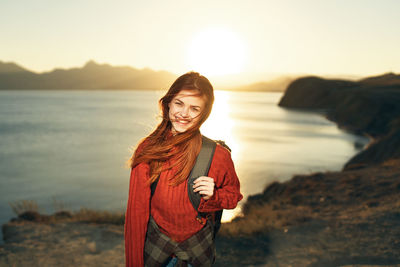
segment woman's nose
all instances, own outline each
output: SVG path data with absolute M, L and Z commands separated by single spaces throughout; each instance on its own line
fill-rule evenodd
M 188 117 L 189 115 L 189 108 L 184 107 L 181 111 L 181 116 L 184 117 Z

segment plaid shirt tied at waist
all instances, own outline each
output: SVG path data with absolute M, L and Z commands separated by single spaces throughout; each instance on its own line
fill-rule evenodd
M 180 243 L 176 242 L 160 231 L 158 226 L 152 217 L 150 215 L 144 249 L 144 266 L 155 267 L 166 265 L 173 254 L 177 257 L 178 261 L 177 266 L 187 266 L 188 263 L 195 267 L 199 266 L 211 266 L 215 259 L 216 252 L 213 237 L 213 226 L 209 219 L 203 228 L 191 237 Z

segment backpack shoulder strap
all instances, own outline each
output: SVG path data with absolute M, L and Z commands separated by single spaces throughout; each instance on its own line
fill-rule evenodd
M 196 211 L 200 204 L 201 199 L 201 195 L 197 192 L 193 191 L 194 180 L 201 176 L 207 175 L 209 171 L 215 150 L 216 146 L 216 142 L 202 135 L 202 146 L 199 155 L 198 155 L 194 166 L 189 176 L 187 184 L 188 188 L 187 187 L 189 198 Z
M 195 165 L 190 173 L 187 184 L 187 189 L 188 195 L 193 207 L 198 213 L 197 218 L 199 219 L 206 215 L 198 212 L 198 208 L 200 204 L 201 199 L 201 195 L 197 192 L 193 191 L 194 180 L 201 176 L 208 175 L 208 174 L 212 161 L 217 143 L 221 145 L 230 151 L 231 151 L 229 147 L 222 141 L 214 141 L 202 135 L 202 144 L 200 152 L 196 159 Z M 213 225 L 213 237 L 214 239 L 221 225 L 221 219 L 223 210 L 219 210 L 214 213 L 214 219 L 212 223 Z M 153 196 L 157 186 L 159 180 L 159 176 L 151 185 L 151 197 Z
M 159 175 L 153 183 L 152 182 L 150 186 L 151 192 L 151 198 L 154 194 L 160 177 Z
M 196 159 L 195 165 L 191 171 L 188 180 L 188 192 L 189 198 L 194 208 L 197 210 L 200 203 L 201 197 L 199 193 L 193 191 L 193 185 L 194 180 L 200 176 L 207 175 L 211 164 L 216 145 L 216 142 L 202 135 L 202 144 L 200 152 Z M 151 191 L 151 198 L 154 194 L 159 180 L 158 176 L 157 179 L 150 185 Z
M 231 152 L 231 149 L 224 141 L 220 140 L 214 140 L 215 142 L 225 148 L 230 152 Z

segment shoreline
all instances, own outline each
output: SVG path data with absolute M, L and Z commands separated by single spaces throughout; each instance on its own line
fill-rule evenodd
M 8 194 L 9 190 L 6 190 L 2 200 L 2 205 L 3 215 L 1 223 L 5 223 L 9 221 L 12 217 L 16 216 L 12 212 L 7 203 L 9 201 L 14 201 L 22 199 L 31 199 L 35 200 L 39 203 L 42 208 L 43 206 L 44 213 L 50 213 L 54 211 L 54 208 L 52 208 L 52 203 L 51 199 L 52 195 L 58 198 L 62 201 L 65 202 L 68 207 L 74 210 L 78 209 L 82 206 L 95 209 L 104 207 L 106 205 L 106 209 L 111 211 L 115 209 L 116 211 L 119 206 L 123 206 L 120 204 L 124 204 L 121 200 L 123 196 L 120 195 L 119 198 L 116 198 L 117 201 L 113 201 L 113 197 L 107 193 L 107 187 L 102 187 L 95 190 L 89 190 L 93 193 L 85 199 L 82 193 L 81 194 L 82 190 L 77 190 L 76 194 L 69 188 L 75 188 L 75 186 L 67 180 L 64 174 L 67 168 L 62 167 L 63 171 L 58 175 L 55 168 L 51 167 L 55 166 L 54 163 L 49 166 L 49 168 L 46 168 L 46 160 L 49 154 L 55 149 L 47 149 L 44 152 L 43 157 L 38 158 L 38 160 L 32 163 L 42 162 L 40 168 L 45 168 L 49 170 L 38 169 L 33 175 L 29 173 L 25 172 L 21 172 L 21 174 L 14 177 L 16 181 L 22 181 L 17 183 L 18 187 L 15 186 L 10 188 L 12 191 L 17 190 L 14 195 Z M 330 131 L 328 132 L 334 134 L 332 141 L 335 142 L 336 139 L 338 143 L 343 143 L 343 149 L 338 153 L 342 155 L 334 161 L 327 160 L 323 160 L 323 162 L 314 162 L 315 164 L 312 163 L 314 161 L 303 161 L 297 164 L 289 165 L 286 169 L 285 165 L 277 166 L 271 173 L 268 178 L 272 180 L 275 176 L 284 177 L 280 173 L 280 169 L 286 172 L 283 174 L 285 179 L 289 179 L 292 175 L 292 174 L 308 172 L 310 169 L 319 170 L 318 166 L 327 166 L 329 167 L 324 169 L 332 169 L 337 170 L 342 167 L 342 163 L 355 153 L 355 150 L 353 150 L 353 139 L 350 135 L 348 139 L 343 133 L 340 133 L 336 130 L 336 126 L 330 123 L 325 123 L 326 118 L 320 118 L 316 116 L 317 122 L 320 123 L 320 122 L 324 125 L 331 125 L 329 127 Z M 275 94 L 277 93 L 267 94 L 264 93 L 260 94 L 251 94 L 247 97 L 246 102 L 260 99 L 259 101 L 266 104 L 264 106 L 270 106 L 276 110 L 280 109 L 276 104 L 282 95 L 281 93 Z M 252 162 L 254 162 L 253 159 L 245 162 L 249 164 L 240 165 L 245 166 L 243 174 L 244 179 L 247 179 L 244 175 L 246 174 L 246 170 L 250 169 L 251 171 L 254 167 L 254 171 L 260 170 L 260 173 L 263 169 L 270 168 L 266 165 L 271 163 L 262 164 L 263 163 L 255 165 L 251 165 Z M 29 183 L 29 179 L 37 180 L 35 183 L 39 187 L 43 185 L 50 189 L 41 193 L 40 190 L 37 194 L 35 190 L 29 191 L 29 188 L 22 186 Z M 60 182 L 65 183 L 67 187 L 64 187 L 65 190 L 62 190 L 62 188 L 55 187 L 53 186 L 57 185 L 52 182 L 50 183 L 55 185 L 47 187 L 48 182 L 41 182 L 45 180 L 40 177 L 41 176 L 47 180 L 51 181 L 56 180 L 60 180 Z M 243 141 L 249 144 L 248 148 L 245 152 L 251 152 L 252 148 L 254 134 L 245 134 L 246 139 Z M 252 124 L 254 119 L 257 124 L 255 127 L 257 129 L 263 129 L 260 127 L 264 127 L 264 125 L 269 125 L 269 121 L 265 120 L 257 122 L 255 117 L 252 115 L 249 118 L 253 119 L 251 122 Z M 249 186 L 247 191 L 246 198 L 248 194 L 253 194 L 258 193 L 263 189 L 257 185 L 253 190 L 254 186 Z M 126 181 L 126 175 L 123 174 L 126 170 L 120 167 L 117 174 L 119 181 Z M 13 170 L 13 162 L 17 159 L 13 157 L 6 161 L 12 164 L 12 165 L 8 164 L 4 166 L 7 171 L 9 169 L 10 174 Z M 93 201 L 101 200 L 100 197 L 104 194 L 108 194 L 104 201 L 99 205 Z M 121 183 L 122 182 L 118 183 L 123 185 L 116 189 L 120 192 L 123 192 L 125 187 L 125 182 Z M 71 180 L 76 180 L 73 178 L 77 176 L 81 177 L 82 171 L 78 173 L 75 171 L 70 175 L 74 175 Z M 303 133 L 308 135 L 311 132 L 308 130 L 314 131 L 315 126 L 310 125 L 310 128 Z M 89 177 L 93 176 L 88 174 L 86 182 L 84 180 L 83 183 L 86 184 L 91 183 L 92 178 Z M 234 98 L 239 100 L 243 99 L 241 94 L 234 94 Z M 23 140 L 30 140 L 33 138 L 28 135 L 24 134 L 22 141 Z M 267 143 L 262 144 L 263 140 L 257 141 L 256 145 L 260 144 L 267 148 Z M 90 96 L 85 94 L 84 102 L 89 101 Z M 321 159 L 323 157 L 323 153 L 318 153 L 318 151 L 315 151 L 314 155 L 320 155 Z M 60 125 L 56 128 L 61 129 L 65 129 L 65 127 L 69 127 L 68 125 L 66 126 Z M 330 140 L 329 137 L 324 134 L 325 142 Z M 83 140 L 78 142 L 92 142 L 91 139 Z M 41 151 L 36 149 L 30 153 L 40 153 Z M 93 141 L 101 141 L 105 138 L 97 138 Z M 124 99 L 123 95 L 117 97 L 117 99 Z M 146 93 L 145 99 L 149 99 L 149 94 Z M 109 153 L 104 149 L 98 152 L 105 153 L 103 152 Z M 307 119 L 308 114 L 301 115 L 306 119 Z M 117 160 L 108 163 L 114 165 Z M 8 188 L 8 184 L 4 184 L 4 189 Z M 257 149 L 261 154 L 264 149 Z M 57 143 L 53 142 L 53 146 L 48 146 L 49 148 L 53 147 Z M 111 137 L 112 132 L 106 133 Z M 262 186 L 263 188 L 266 182 L 262 182 Z M 289 162 L 283 158 L 281 161 Z M 89 165 L 88 171 L 92 172 Z M 102 175 L 102 179 L 107 179 L 104 174 L 104 178 Z M 19 192 L 23 192 L 26 191 L 26 194 L 22 194 Z M 24 142 L 26 147 L 29 143 Z M 98 137 L 105 136 L 104 133 Z M 106 95 L 105 95 L 100 98 L 106 98 Z M 293 116 L 297 116 L 296 113 L 293 113 Z M 40 99 L 45 99 L 41 95 Z M 26 151 L 21 146 L 21 150 Z M 30 151 L 32 150 L 28 146 L 28 150 Z M 300 155 L 302 150 L 298 150 Z M 74 153 L 73 151 L 70 151 L 69 154 Z M 49 161 L 53 161 L 50 156 Z M 239 150 L 235 149 L 234 153 L 238 151 Z M 28 132 L 30 128 L 26 127 Z M 10 145 L 5 144 L 7 148 Z M 73 183 L 75 184 L 80 182 L 78 181 Z M 34 94 L 28 93 L 29 96 Z M 285 113 L 282 109 L 280 112 Z M 136 99 L 135 95 L 132 99 Z M 246 124 L 248 119 L 246 116 Z M 80 130 L 78 134 L 82 134 Z M 48 141 L 52 141 L 53 137 Z M 118 148 L 118 152 L 122 150 Z M 80 157 L 80 153 L 76 156 Z M 252 157 L 256 160 L 258 158 Z M 263 179 L 261 176 L 259 180 Z M 50 192 L 54 190 L 53 194 Z M 110 205 L 105 203 L 107 201 Z M 287 122 L 296 120 L 294 119 Z M 312 145 L 311 142 L 307 143 Z M 17 99 L 21 99 L 19 96 Z M 5 98 L 6 101 L 9 98 Z M 10 102 L 11 100 L 14 98 L 10 98 Z M 255 112 L 252 110 L 252 114 Z M 15 120 L 12 117 L 11 120 Z M 55 127 L 51 127 L 52 130 Z M 86 157 L 82 158 L 86 160 Z M 311 165 L 311 168 L 307 166 Z M 68 192 L 67 194 L 62 192 Z M 69 99 L 68 95 L 66 98 Z M 11 180 L 12 176 L 9 177 Z M 13 183 L 10 184 L 12 187 Z M 243 98 L 245 95 L 243 93 Z M 248 139 L 247 137 L 252 137 Z M 72 141 L 75 143 L 77 141 Z M 299 145 L 301 143 L 298 141 Z M 249 174 L 248 177 L 251 178 Z M 53 122 L 53 119 L 50 121 Z M 115 167 L 111 168 L 116 169 Z M 252 180 L 248 179 L 251 182 Z M 52 93 L 49 95 L 53 95 Z M 82 94 L 78 94 L 79 96 Z M 65 98 L 63 97 L 61 100 Z M 294 149 L 290 149 L 291 151 Z M 108 162 L 104 162 L 104 164 Z M 30 179 L 29 177 L 32 175 Z M 22 189 L 23 191 L 19 190 Z M 262 97 L 262 99 L 259 98 Z M 20 118 L 14 118 L 19 119 Z M 62 133 L 62 131 L 59 132 Z M 290 146 L 290 144 L 287 145 Z M 257 148 L 257 146 L 254 147 Z M 51 170 L 51 172 L 48 171 Z
M 334 113 L 328 108 L 328 114 L 339 127 L 351 127 L 373 138 L 364 149 L 348 161 L 340 171 L 317 172 L 307 175 L 298 174 L 284 182 L 274 182 L 268 185 L 262 193 L 249 196 L 242 209 L 244 215 L 222 225 L 216 241 L 218 254 L 216 266 L 239 266 L 271 264 L 278 266 L 323 266 L 383 264 L 390 266 L 400 264 L 400 242 L 397 237 L 400 236 L 400 180 L 400 157 L 397 157 L 399 149 L 398 143 L 388 142 L 395 149 L 388 151 L 385 142 L 397 140 L 396 132 L 400 129 L 392 122 L 393 118 L 398 118 L 396 109 L 388 116 L 383 117 L 375 127 L 370 127 L 368 123 L 375 121 L 376 113 L 360 122 L 356 120 L 353 126 L 342 122 L 342 114 L 352 114 L 351 119 L 358 119 L 362 111 L 353 114 L 355 108 L 363 108 L 366 104 L 362 102 L 359 106 L 341 106 L 345 111 L 336 109 L 336 105 L 329 102 L 325 102 L 335 107 Z M 67 223 L 60 223 L 51 228 L 42 227 L 40 223 L 33 227 L 29 228 L 39 236 L 54 230 L 63 235 L 63 240 L 72 246 L 76 245 L 75 241 L 80 240 L 81 252 L 78 256 L 82 263 L 87 257 L 101 266 L 102 257 L 114 257 L 121 260 L 123 233 L 116 234 L 117 238 L 111 249 L 100 250 L 103 240 L 98 238 L 94 241 L 88 234 L 88 227 L 93 227 L 92 231 L 106 231 L 111 231 L 100 225 L 87 224 L 84 230 L 73 238 L 60 228 L 71 226 Z M 5 246 L 0 246 L 0 260 L 16 260 L 20 256 L 32 259 L 36 254 L 28 255 L 18 251 L 15 247 L 26 248 L 36 242 L 48 252 L 48 260 L 53 262 L 61 260 L 57 265 L 66 266 L 58 252 L 53 249 L 54 243 L 45 243 L 48 237 L 26 239 L 23 235 L 18 237 L 17 227 L 21 227 L 20 234 L 24 232 L 23 227 L 17 223 L 3 226 L 3 230 L 8 227 L 16 236 L 11 235 L 16 241 L 11 249 L 16 249 L 15 253 L 4 254 Z M 312 80 L 311 87 L 304 88 L 302 82 L 308 82 L 308 77 L 294 81 L 288 88 L 288 94 L 294 88 L 304 94 L 304 90 L 311 92 L 320 90 L 320 82 L 325 88 L 331 81 Z M 351 100 L 359 103 L 356 98 L 360 92 L 340 91 L 343 97 L 347 97 L 346 93 L 350 92 Z M 386 153 L 382 157 L 368 157 L 369 153 L 377 149 Z M 106 255 L 110 251 L 117 254 Z M 393 95 L 384 95 L 390 99 Z M 95 261 L 93 255 L 99 256 Z M 360 159 L 360 155 L 368 155 Z M 337 80 L 332 83 L 337 86 Z M 381 100 L 385 104 L 386 98 Z M 85 240 L 79 239 L 84 236 Z
M 319 172 L 309 175 L 296 175 L 288 181 L 281 183 L 276 182 L 271 184 L 260 194 L 251 196 L 245 204 L 243 217 L 235 218 L 232 222 L 223 224 L 216 240 L 218 256 L 216 266 L 242 266 L 272 263 L 276 266 L 300 265 L 305 266 L 332 266 L 358 264 L 400 264 L 400 241 L 395 237 L 400 235 L 400 200 L 397 196 L 400 189 L 400 159 L 389 161 L 382 165 L 360 169 L 332 172 Z M 0 266 L 4 263 L 18 263 L 22 266 L 28 262 L 38 263 L 30 266 L 70 266 L 84 263 L 88 266 L 107 266 L 106 262 L 112 261 L 115 266 L 123 266 L 124 257 L 123 238 L 123 223 L 121 219 L 118 225 L 105 221 L 92 222 L 88 220 L 76 221 L 67 213 L 61 213 L 53 217 L 58 217 L 58 221 L 52 221 L 46 215 L 44 219 L 39 214 L 24 214 L 25 219 L 8 223 L 2 227 L 6 237 L 6 246 L 0 246 Z M 65 257 L 66 247 L 75 248 L 66 252 L 75 254 L 76 263 Z M 43 259 L 53 264 L 43 265 Z M 39 221 L 35 222 L 26 220 L 27 218 Z M 349 258 L 348 253 L 354 255 Z

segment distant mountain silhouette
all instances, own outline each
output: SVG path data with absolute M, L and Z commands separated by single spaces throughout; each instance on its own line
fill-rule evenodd
M 21 67 L 14 63 L 4 63 L 0 61 L 0 89 L 55 89 L 128 89 L 167 89 L 176 78 L 176 75 L 165 71 L 154 71 L 150 69 L 137 69 L 125 66 L 112 66 L 108 64 L 99 64 L 93 61 L 89 61 L 81 68 L 59 69 L 54 69 L 53 71 L 41 73 L 35 73 Z
M 253 83 L 248 85 L 245 85 L 228 89 L 226 90 L 241 91 L 259 91 L 280 92 L 284 92 L 287 87 L 295 78 L 296 77 L 287 76 L 283 76 L 269 81 Z
M 14 63 L 10 62 L 8 62 L 4 63 L 0 61 L 0 74 L 14 73 L 21 72 L 27 72 L 29 71 L 21 67 Z
M 138 69 L 127 66 L 112 66 L 108 64 L 99 64 L 90 59 L 83 67 L 64 69 L 55 69 L 48 72 L 38 73 L 31 71 L 11 62 L 4 62 L 0 61 L 0 90 L 27 90 L 31 89 L 66 90 L 72 89 L 77 90 L 81 89 L 88 90 L 111 90 L 116 89 L 139 90 L 166 90 L 178 76 L 178 75 L 165 71 L 155 71 L 148 68 L 142 69 Z M 254 83 L 247 85 L 232 87 L 221 86 L 223 90 L 238 91 L 260 91 L 283 92 L 291 81 L 295 80 L 296 76 L 283 76 L 272 80 Z M 215 89 L 221 89 L 218 83 L 214 84 Z
M 363 79 L 358 82 L 361 82 L 362 84 L 373 85 L 400 85 L 400 75 L 397 75 L 393 73 L 388 73 L 378 76 L 370 77 Z

